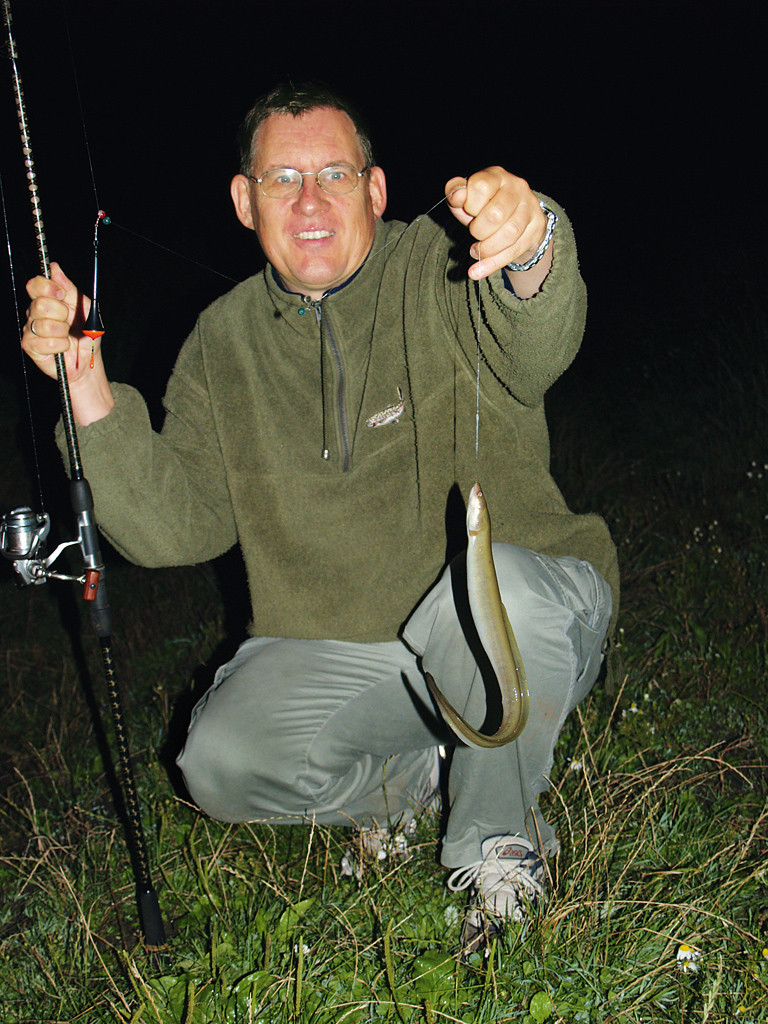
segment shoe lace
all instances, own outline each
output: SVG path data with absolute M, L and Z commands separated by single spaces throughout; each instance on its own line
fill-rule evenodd
M 529 855 L 524 859 L 502 861 L 493 854 L 483 859 L 454 870 L 446 881 L 449 890 L 456 892 L 471 888 L 479 895 L 496 905 L 496 897 L 517 897 L 521 889 L 529 899 L 533 901 L 544 893 L 544 887 L 542 881 L 543 865 L 539 857 Z

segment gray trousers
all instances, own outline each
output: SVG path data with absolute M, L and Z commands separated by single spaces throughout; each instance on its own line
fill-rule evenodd
M 602 660 L 601 649 L 611 614 L 610 588 L 589 563 L 568 557 L 556 559 L 506 544 L 494 544 L 494 557 L 502 597 L 521 652 L 528 679 L 531 706 L 527 725 L 517 740 L 499 748 L 477 750 L 458 742 L 436 713 L 422 673 L 429 670 L 446 697 L 478 728 L 487 715 L 486 689 L 473 653 L 472 625 L 466 604 L 464 555 L 454 560 L 406 623 L 403 642 L 357 643 L 340 641 L 254 638 L 243 643 L 233 659 L 218 670 L 213 684 L 193 710 L 188 738 L 178 760 L 191 796 L 206 813 L 220 820 L 349 825 L 392 821 L 412 815 L 415 795 L 424 791 L 440 743 L 455 744 L 448 782 L 449 806 L 441 862 L 451 869 L 479 860 L 482 840 L 495 834 L 527 835 L 545 855 L 557 849 L 556 835 L 539 811 L 537 796 L 548 788 L 554 746 L 566 717 L 593 687 Z

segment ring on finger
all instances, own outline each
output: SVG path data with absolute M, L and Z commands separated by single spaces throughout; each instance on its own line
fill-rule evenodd
M 30 329 L 31 333 L 36 337 L 40 337 L 36 333 L 34 325 L 36 321 L 36 319 L 32 319 L 30 323 Z

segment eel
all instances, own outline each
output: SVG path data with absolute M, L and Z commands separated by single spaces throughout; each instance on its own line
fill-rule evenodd
M 470 608 L 478 636 L 496 676 L 501 695 L 502 717 L 498 730 L 488 736 L 470 725 L 440 691 L 432 675 L 426 671 L 425 676 L 431 693 L 447 722 L 458 736 L 473 747 L 492 748 L 511 742 L 519 736 L 527 722 L 529 699 L 527 681 L 522 658 L 500 594 L 492 553 L 490 519 L 485 499 L 479 484 L 475 483 L 470 494 L 467 509 L 467 585 Z

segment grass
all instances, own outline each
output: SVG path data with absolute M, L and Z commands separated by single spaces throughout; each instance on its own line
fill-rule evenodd
M 109 556 L 112 598 L 119 627 L 116 655 L 125 691 L 137 780 L 158 894 L 170 935 L 165 953 L 153 957 L 141 947 L 132 875 L 104 761 L 110 738 L 98 658 L 63 584 L 16 593 L 7 572 L 0 581 L 3 626 L 0 838 L 0 1002 L 3 1021 L 169 1024 L 244 1022 L 638 1022 L 768 1022 L 768 575 L 765 537 L 768 485 L 766 315 L 748 298 L 719 321 L 633 320 L 635 358 L 600 374 L 600 387 L 588 387 L 589 363 L 553 395 L 554 469 L 573 507 L 605 511 L 620 547 L 625 582 L 620 642 L 624 668 L 616 694 L 600 684 L 564 727 L 544 811 L 556 824 L 563 848 L 551 864 L 551 896 L 522 926 L 510 925 L 487 961 L 460 965 L 454 955 L 462 897 L 448 892 L 435 855 L 436 820 L 421 819 L 411 860 L 370 870 L 360 880 L 341 877 L 339 865 L 350 835 L 342 829 L 224 825 L 202 817 L 184 798 L 168 768 L 168 737 L 178 736 L 191 701 L 222 657 L 232 620 L 211 566 L 152 574 Z M 4 509 L 20 503 L 17 494 L 3 493 Z

